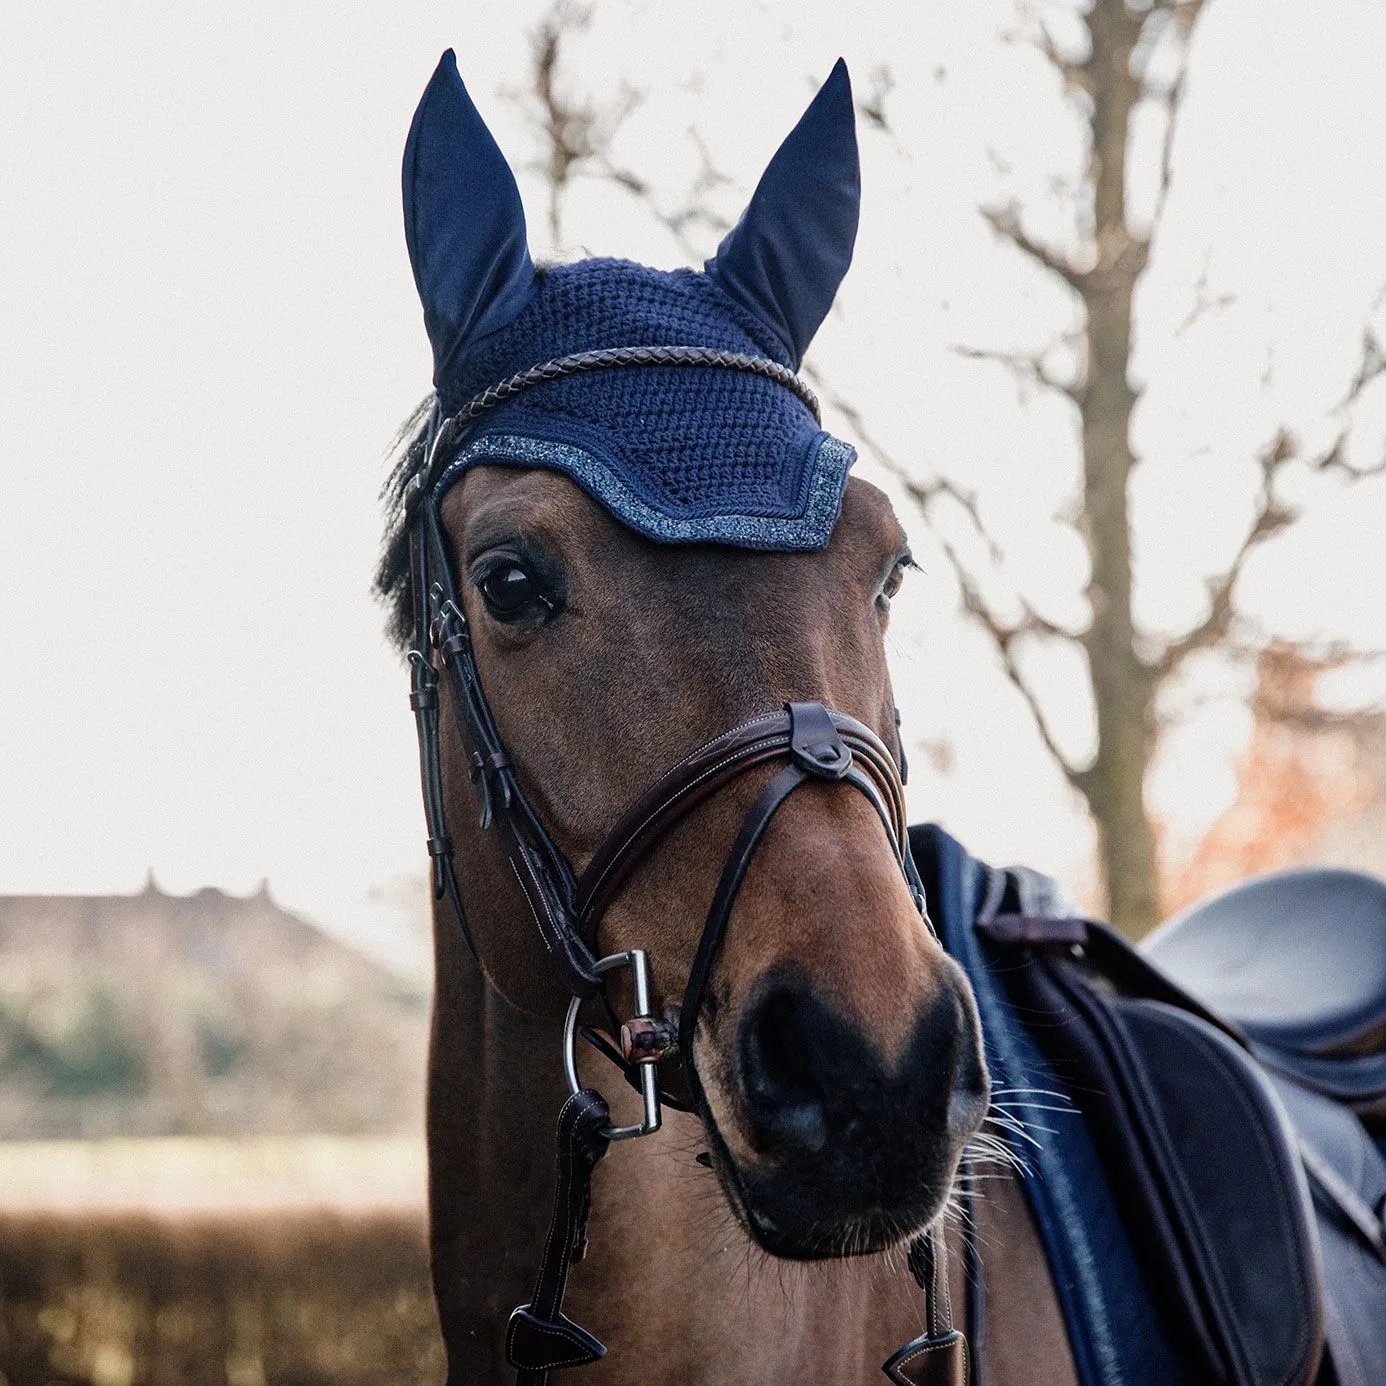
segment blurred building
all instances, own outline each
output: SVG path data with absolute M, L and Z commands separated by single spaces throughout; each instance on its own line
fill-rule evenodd
M 421 1131 L 428 999 L 421 987 L 358 953 L 276 903 L 265 888 L 244 899 L 209 888 L 184 897 L 165 894 L 151 879 L 142 892 L 127 896 L 0 896 L 0 1140 L 128 1135 L 221 1135 Z

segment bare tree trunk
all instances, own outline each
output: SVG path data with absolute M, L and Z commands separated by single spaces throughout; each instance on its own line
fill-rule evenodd
M 1092 0 L 1080 16 L 1089 40 L 1086 57 L 1062 50 L 1040 18 L 1035 21 L 1037 47 L 1079 101 L 1090 147 L 1081 189 L 1092 201 L 1079 209 L 1084 250 L 1071 254 L 1028 234 L 1018 205 L 982 209 L 996 234 L 1075 292 L 1082 307 L 1084 360 L 1070 376 L 1055 372 L 1046 354 L 966 346 L 963 355 L 1004 365 L 1021 381 L 1068 398 L 1078 413 L 1084 492 L 1076 508 L 1090 558 L 1088 625 L 1074 630 L 1046 617 L 1021 591 L 1014 592 L 1019 618 L 991 605 L 973 571 L 937 525 L 934 533 L 958 578 L 964 610 L 991 635 L 1004 672 L 1022 697 L 1044 745 L 1094 817 L 1108 915 L 1119 929 L 1136 938 L 1160 920 L 1157 836 L 1144 799 L 1145 779 L 1158 742 L 1157 697 L 1192 654 L 1236 643 L 1236 587 L 1249 556 L 1296 520 L 1298 512 L 1277 494 L 1277 479 L 1291 466 L 1353 480 L 1386 473 L 1386 457 L 1366 467 L 1353 466 L 1343 449 L 1351 426 L 1350 408 L 1370 382 L 1386 371 L 1386 351 L 1366 327 L 1361 366 L 1337 412 L 1341 426 L 1327 447 L 1311 451 L 1283 429 L 1256 454 L 1261 483 L 1252 516 L 1223 570 L 1206 576 L 1208 612 L 1194 627 L 1170 639 L 1139 631 L 1134 618 L 1129 484 L 1136 462 L 1130 427 L 1138 395 L 1129 378 L 1134 298 L 1171 188 L 1174 138 L 1192 37 L 1207 0 Z M 559 237 L 559 205 L 574 171 L 594 172 L 638 198 L 696 260 L 711 247 L 695 243 L 702 232 L 720 237 L 729 227 L 710 206 L 707 193 L 724 181 L 704 152 L 701 172 L 675 210 L 663 210 L 656 183 L 611 162 L 611 137 L 636 98 L 629 92 L 607 108 L 567 96 L 554 78 L 564 36 L 587 25 L 591 11 L 557 0 L 534 39 L 533 105 L 547 154 L 543 166 L 551 192 L 551 233 Z M 1095 712 L 1096 750 L 1090 764 L 1076 765 L 1065 753 L 1022 661 L 1029 641 L 1078 646 L 1086 657 Z M 994 555 L 1000 553 L 973 494 L 941 473 L 924 480 L 881 445 L 860 405 L 842 395 L 807 361 L 803 371 L 851 427 L 854 440 L 897 478 L 931 524 L 936 505 L 958 506 Z M 1131 114 L 1142 100 L 1163 105 L 1166 121 L 1157 192 L 1148 230 L 1133 229 L 1127 218 L 1126 180 Z M 860 107 L 875 124 L 888 129 L 880 96 Z M 1152 64 L 1151 53 L 1161 44 L 1174 63 Z
M 1097 754 L 1091 767 L 1074 778 L 1097 823 L 1100 861 L 1111 921 L 1124 932 L 1139 937 L 1159 920 L 1158 877 L 1154 839 L 1144 801 L 1144 780 L 1154 744 L 1152 671 L 1139 657 L 1133 614 L 1129 479 L 1136 462 L 1130 439 L 1131 418 L 1138 396 L 1128 377 L 1134 292 L 1147 258 L 1147 242 L 1131 233 L 1126 220 L 1126 159 L 1131 112 L 1142 94 L 1130 58 L 1142 26 L 1121 0 L 1097 0 L 1085 17 L 1091 44 L 1085 67 L 1092 104 L 1089 179 L 1093 195 L 1094 264 L 1076 283 L 1085 308 L 1086 372 L 1076 400 L 1080 411 L 1084 482 L 1084 525 L 1091 566 L 1088 590 L 1093 619 L 1082 639 L 1089 662 L 1097 725 Z

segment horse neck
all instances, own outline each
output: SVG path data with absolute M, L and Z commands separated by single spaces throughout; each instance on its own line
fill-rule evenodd
M 462 939 L 445 903 L 435 908 L 435 987 L 427 1098 L 431 1263 L 441 1326 L 448 1350 L 450 1382 L 510 1380 L 504 1360 L 503 1332 L 510 1310 L 529 1299 L 550 1213 L 555 1168 L 554 1122 L 565 1092 L 560 1067 L 560 1024 L 521 1013 L 490 986 Z

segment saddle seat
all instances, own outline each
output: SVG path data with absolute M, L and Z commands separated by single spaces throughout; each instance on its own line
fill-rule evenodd
M 1239 1026 L 1263 1063 L 1373 1118 L 1386 1117 L 1386 882 L 1350 870 L 1314 868 L 1282 872 L 1245 882 L 1174 917 L 1141 944 L 1144 955 L 1211 1010 Z

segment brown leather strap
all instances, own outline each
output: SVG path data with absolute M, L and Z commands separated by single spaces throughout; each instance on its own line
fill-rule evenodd
M 788 754 L 790 760 L 764 785 L 747 812 L 726 859 L 708 911 L 680 1006 L 679 1045 L 684 1081 L 696 1105 L 701 1093 L 693 1046 L 704 995 L 739 892 L 753 856 L 774 815 L 795 790 L 811 780 L 847 783 L 862 793 L 874 807 L 890 839 L 907 880 L 905 839 L 896 834 L 895 800 L 889 792 L 899 786 L 890 760 L 888 774 L 872 760 L 873 748 L 865 738 L 855 735 L 858 728 L 879 747 L 873 735 L 852 720 L 830 712 L 820 704 L 794 702 L 786 705 L 784 738 L 779 750 Z M 859 742 L 868 748 L 858 758 L 853 749 Z M 887 780 L 885 796 L 881 795 L 881 779 Z M 678 794 L 678 781 L 674 778 L 672 794 Z
M 941 1339 L 924 1335 L 912 1341 L 891 1357 L 882 1369 L 888 1378 L 898 1386 L 968 1386 L 968 1356 L 966 1340 L 962 1334 L 954 1330 Z
M 604 840 L 576 885 L 575 904 L 583 934 L 589 938 L 622 884 L 651 848 L 687 814 L 731 780 L 759 764 L 792 754 L 791 717 L 787 710 L 761 714 L 710 741 L 670 768 L 635 801 Z M 893 756 L 872 730 L 843 713 L 831 712 L 827 714 L 856 763 L 869 774 L 882 798 L 898 856 L 903 850 L 907 828 L 903 791 Z
M 731 911 L 752 856 L 772 817 L 793 791 L 811 778 L 809 773 L 795 762 L 780 770 L 761 791 L 747 813 L 725 863 L 712 900 L 689 975 L 680 1011 L 679 1047 L 685 1082 L 697 1099 L 700 1089 L 693 1053 L 693 1042 L 707 984 L 725 932 Z
M 558 1125 L 558 1171 L 554 1209 L 531 1302 L 512 1311 L 505 1342 L 508 1363 L 517 1370 L 516 1386 L 545 1386 L 550 1370 L 589 1364 L 606 1354 L 602 1342 L 561 1313 L 569 1266 L 584 1255 L 592 1173 L 607 1149 L 608 1106 L 596 1091 L 584 1089 L 570 1096 L 560 1113 Z
M 908 1258 L 909 1269 L 924 1294 L 926 1311 L 926 1332 L 899 1349 L 882 1367 L 883 1373 L 898 1386 L 968 1386 L 969 1363 L 966 1338 L 952 1327 L 952 1307 L 947 1277 L 946 1246 L 935 1223 L 911 1243 Z

